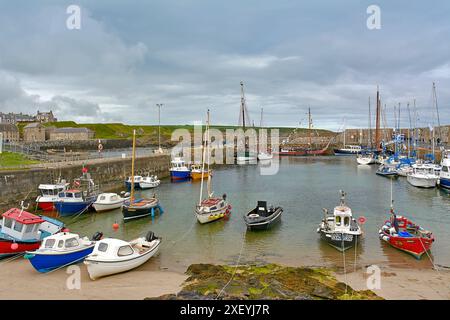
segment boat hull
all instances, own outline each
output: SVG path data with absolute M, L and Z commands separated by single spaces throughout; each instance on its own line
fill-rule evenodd
M 123 220 L 126 222 L 131 220 L 138 219 L 150 216 L 154 216 L 157 213 L 161 214 L 162 210 L 160 206 L 159 205 L 159 201 L 155 203 L 150 205 L 147 205 L 142 207 L 138 207 L 126 205 L 123 205 L 122 210 L 123 216 Z
M 331 246 L 337 250 L 342 252 L 351 248 L 354 246 L 360 236 L 361 235 L 354 235 L 352 234 L 335 232 L 335 233 L 331 232 L 327 232 L 323 230 L 320 230 L 320 235 L 322 240 L 326 242 Z
M 29 251 L 33 251 L 39 249 L 41 242 L 42 241 L 29 242 L 15 241 L 13 240 L 0 238 L 0 259 L 6 257 L 18 254 L 26 253 L 24 252 Z M 17 249 L 13 249 L 12 246 L 14 243 L 17 244 Z
M 121 202 L 107 204 L 105 203 L 95 203 L 92 205 L 96 212 L 102 212 L 109 211 L 121 208 L 123 204 L 123 201 L 119 201 Z
M 225 207 L 215 211 L 207 213 L 204 213 L 200 212 L 196 207 L 195 211 L 197 219 L 200 224 L 205 224 L 219 220 L 228 217 L 231 213 L 231 207 L 227 204 Z
M 362 151 L 354 151 L 339 149 L 334 149 L 333 151 L 336 156 L 340 156 L 338 155 L 344 156 L 348 156 L 355 155 L 361 152 Z
M 72 202 L 65 202 L 59 201 L 61 202 L 55 202 L 55 207 L 57 211 L 61 217 L 70 216 L 82 213 L 83 211 L 87 211 L 91 206 L 94 201 Z
M 38 272 L 45 273 L 55 269 L 75 263 L 82 261 L 84 258 L 92 252 L 94 248 L 94 244 L 90 246 L 81 250 L 76 251 L 68 253 L 58 254 L 49 254 L 33 252 L 29 253 L 25 256 L 30 262 L 32 265 Z
M 442 188 L 450 190 L 450 178 L 442 178 L 442 176 L 439 180 L 439 186 Z
M 133 184 L 129 181 L 125 181 L 125 186 L 128 192 L 129 191 L 131 190 L 131 185 Z M 139 182 L 134 182 L 134 189 L 141 189 L 140 184 Z
M 170 175 L 172 180 L 185 180 L 190 178 L 191 172 L 189 171 L 170 171 Z
M 202 173 L 200 172 L 191 172 L 191 177 L 193 180 L 197 180 L 202 179 Z M 208 172 L 204 172 L 203 175 L 203 177 L 204 179 L 208 178 L 209 174 Z
M 376 162 L 376 160 L 372 157 L 358 157 L 357 159 L 357 163 L 361 165 L 366 165 L 375 164 Z
M 248 216 L 243 217 L 245 221 L 247 226 L 247 230 L 253 231 L 260 230 L 266 230 L 272 227 L 276 224 L 280 222 L 283 210 L 284 209 L 278 208 L 277 209 L 271 216 L 256 220 L 256 221 L 249 219 Z
M 433 240 L 422 238 L 415 237 L 413 238 L 408 238 L 396 236 L 396 237 L 388 235 L 380 230 L 380 239 L 388 243 L 393 247 L 397 249 L 407 253 L 413 256 L 417 259 L 420 259 L 423 254 L 431 249 Z
M 38 208 L 44 211 L 54 211 L 55 209 L 54 202 L 53 202 L 47 201 L 49 202 L 38 202 Z
M 116 261 L 98 261 L 87 258 L 85 260 L 90 278 L 93 280 L 95 280 L 101 277 L 107 276 L 124 272 L 129 271 L 138 267 L 146 262 L 158 252 L 161 241 L 152 249 L 138 257 L 133 258 L 128 260 Z
M 139 183 L 140 190 L 141 189 L 145 190 L 146 189 L 150 189 L 158 187 L 160 184 L 159 180 L 158 182 L 145 182 L 143 181 Z
M 407 181 L 412 185 L 416 187 L 423 188 L 432 188 L 436 187 L 437 183 L 437 178 L 431 178 L 427 179 L 423 178 L 418 178 L 411 175 L 407 175 Z

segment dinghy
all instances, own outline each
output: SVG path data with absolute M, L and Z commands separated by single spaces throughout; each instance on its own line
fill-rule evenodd
M 385 222 L 379 231 L 379 238 L 394 247 L 412 255 L 419 260 L 424 253 L 430 250 L 435 239 L 431 232 L 422 228 L 406 218 L 402 216 L 397 216 L 392 206 L 391 207 L 391 218 Z
M 39 272 L 44 273 L 76 263 L 80 262 L 93 251 L 95 242 L 102 238 L 103 234 L 99 232 L 95 234 L 92 240 L 90 240 L 86 237 L 80 239 L 79 235 L 67 232 L 62 232 L 57 234 L 47 237 L 43 242 L 38 250 L 32 252 L 28 251 L 24 257 L 29 260 L 33 267 Z
M 155 236 L 153 232 L 149 231 L 144 239 L 143 237 L 127 242 L 122 240 L 109 238 L 103 239 L 97 242 L 92 253 L 85 258 L 84 263 L 87 267 L 88 272 L 91 279 L 95 280 L 102 277 L 128 271 L 138 267 L 146 262 L 157 253 L 161 242 L 161 239 Z
M 269 228 L 280 221 L 283 210 L 281 206 L 275 207 L 271 206 L 267 208 L 267 201 L 257 201 L 257 207 L 252 210 L 244 216 L 244 220 L 247 226 L 247 230 L 264 230 Z
M 96 212 L 101 212 L 113 210 L 121 208 L 125 201 L 129 200 L 129 194 L 125 192 L 125 197 L 122 197 L 115 193 L 101 193 L 97 198 L 97 199 L 93 204 L 93 206 Z
M 325 216 L 317 230 L 320 235 L 322 240 L 326 241 L 329 245 L 342 252 L 354 246 L 355 244 L 362 235 L 362 231 L 355 218 L 353 218 L 351 209 L 345 204 L 345 193 L 341 190 L 341 196 L 340 205 L 334 208 L 333 214 L 329 215 L 327 209 L 324 209 Z

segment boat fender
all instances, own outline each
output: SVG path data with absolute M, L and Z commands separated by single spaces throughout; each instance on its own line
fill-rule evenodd
M 227 196 L 225 193 L 222 195 L 223 200 L 226 200 Z
M 100 241 L 103 237 L 103 233 L 101 232 L 96 232 L 92 237 L 92 241 Z
M 232 206 L 230 205 L 228 205 L 228 209 L 231 210 L 232 208 Z
M 157 239 L 157 238 L 154 233 L 155 232 L 149 231 L 148 232 L 146 235 L 145 240 L 148 242 L 150 242 Z
M 257 218 L 260 216 L 257 214 L 251 214 L 250 213 L 249 218 Z

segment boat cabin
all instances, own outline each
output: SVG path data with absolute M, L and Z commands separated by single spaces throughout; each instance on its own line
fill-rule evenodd
M 46 221 L 40 217 L 23 210 L 15 208 L 13 208 L 2 214 L 1 233 L 21 241 L 35 241 L 41 239 L 40 224 Z
M 117 239 L 107 238 L 99 241 L 96 244 L 93 251 L 92 256 L 101 256 L 105 258 L 105 260 L 111 259 L 112 260 L 118 257 L 125 257 L 133 255 L 135 251 L 131 245 L 131 244 L 125 241 Z
M 41 196 L 54 196 L 58 195 L 58 193 L 63 191 L 66 190 L 69 185 L 68 183 L 63 183 L 65 184 L 40 184 L 38 187 L 39 190 L 41 194 Z
M 219 210 L 223 208 L 225 206 L 225 202 L 223 198 L 210 198 L 206 199 L 201 202 L 201 206 L 206 212 Z
M 340 205 L 334 208 L 333 216 L 328 216 L 326 221 L 329 226 L 336 231 L 356 231 L 358 227 L 355 219 L 353 218 L 351 209 L 349 207 Z
M 134 176 L 134 183 L 138 183 L 142 180 L 142 176 Z M 131 182 L 132 181 L 132 177 L 129 177 L 128 180 L 128 182 Z
M 49 250 L 63 251 L 66 249 L 74 249 L 82 246 L 84 243 L 83 239 L 80 239 L 79 235 L 67 232 L 63 232 L 48 237 L 43 241 L 41 245 L 40 250 L 44 249 Z
M 187 169 L 186 164 L 185 166 L 185 161 L 180 157 L 175 157 L 171 162 L 171 168 L 174 169 L 179 169 L 177 170 L 183 169 Z
M 111 203 L 116 202 L 122 199 L 115 193 L 103 193 L 98 196 L 97 202 L 104 203 Z
M 67 190 L 59 193 L 58 196 L 59 200 L 62 200 L 70 202 L 74 202 L 83 201 L 83 192 L 80 190 L 70 189 L 72 190 Z

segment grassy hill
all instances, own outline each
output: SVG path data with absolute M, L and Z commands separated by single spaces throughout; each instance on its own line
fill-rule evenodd
M 158 130 L 158 125 L 128 125 L 120 123 L 88 123 L 80 124 L 73 121 L 59 121 L 61 122 L 45 123 L 43 126 L 60 128 L 65 127 L 85 127 L 95 131 L 95 139 L 128 139 L 132 137 L 133 129 L 137 130 L 137 138 L 157 138 Z M 161 125 L 161 132 L 162 140 L 170 139 L 171 133 L 177 129 L 186 129 L 190 132 L 193 132 L 195 126 L 191 125 Z M 285 136 L 292 132 L 295 128 L 289 127 L 267 127 L 267 129 L 280 129 L 280 136 Z M 314 133 L 323 136 L 335 135 L 333 132 L 326 130 L 314 129 Z M 218 125 L 214 126 L 210 128 L 216 128 L 223 131 L 227 129 L 237 129 L 237 126 Z M 308 129 L 299 128 L 296 133 L 300 135 L 308 135 Z M 27 123 L 19 123 L 19 129 L 22 135 L 23 133 L 23 128 Z

